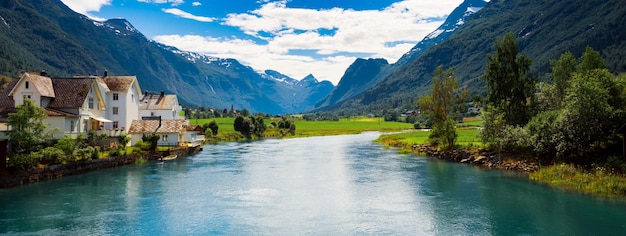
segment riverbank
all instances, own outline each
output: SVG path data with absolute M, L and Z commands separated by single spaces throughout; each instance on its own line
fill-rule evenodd
M 90 160 L 86 160 L 64 164 L 59 164 L 23 170 L 9 169 L 0 172 L 0 188 L 6 188 L 49 180 L 55 179 L 67 176 L 75 175 L 97 170 L 144 162 L 150 160 L 159 160 L 162 156 L 173 155 L 181 157 L 197 153 L 202 150 L 202 146 L 192 147 L 174 148 L 163 151 L 135 153 L 134 154 L 110 157 Z
M 400 148 L 400 153 L 413 153 L 417 155 L 427 156 L 452 162 L 476 165 L 484 168 L 511 171 L 526 175 L 531 181 L 557 188 L 596 196 L 626 198 L 626 177 L 623 173 L 625 166 L 615 167 L 615 164 L 594 164 L 590 167 L 583 167 L 570 164 L 559 164 L 543 161 L 537 157 L 505 155 L 490 151 L 482 147 L 482 143 L 472 142 L 460 146 L 464 148 L 447 151 L 441 151 L 427 143 L 427 132 L 417 131 L 397 134 L 383 135 L 376 141 L 386 146 Z
M 506 170 L 527 173 L 533 172 L 539 170 L 541 164 L 538 159 L 534 158 L 506 157 L 482 148 L 478 148 L 473 150 L 459 150 L 457 149 L 449 151 L 441 151 L 427 144 L 412 145 L 413 153 L 434 157 L 436 158 L 453 162 L 464 163 L 477 165 L 492 169 Z

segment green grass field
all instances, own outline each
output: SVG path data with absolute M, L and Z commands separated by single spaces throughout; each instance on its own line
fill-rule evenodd
M 412 124 L 397 122 L 385 122 L 382 118 L 378 118 L 360 117 L 362 118 L 341 119 L 338 121 L 317 121 L 295 120 L 296 128 L 296 133 L 295 137 L 320 136 L 346 134 L 354 134 L 366 131 L 374 131 L 389 132 L 406 130 L 414 128 Z M 189 123 L 202 125 L 210 122 L 214 120 L 217 122 L 219 128 L 218 135 L 218 140 L 232 140 L 234 132 L 234 118 L 212 118 L 210 119 L 191 119 Z M 272 136 L 278 134 L 275 129 L 268 128 L 265 135 Z M 266 119 L 265 122 L 268 126 L 273 121 L 279 121 Z

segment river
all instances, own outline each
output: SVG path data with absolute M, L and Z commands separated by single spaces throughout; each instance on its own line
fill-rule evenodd
M 201 153 L 162 163 L 152 162 L 103 170 L 7 189 L 0 189 L 0 234 L 21 235 L 291 235 L 501 235 L 626 235 L 626 201 L 592 197 L 559 190 L 533 183 L 513 173 L 481 169 L 470 165 L 451 163 L 430 158 L 399 154 L 372 142 L 380 133 L 372 132 L 363 134 L 289 139 L 269 139 L 258 141 L 207 145 Z

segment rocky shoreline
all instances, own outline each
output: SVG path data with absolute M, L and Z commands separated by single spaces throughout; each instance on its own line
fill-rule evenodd
M 509 157 L 505 157 L 499 154 L 480 148 L 475 151 L 469 152 L 465 150 L 461 150 L 441 151 L 427 144 L 412 145 L 413 153 L 422 154 L 444 160 L 461 163 L 472 164 L 491 169 L 496 169 L 513 171 L 526 173 L 533 172 L 539 169 L 540 163 L 538 159 L 519 158 Z

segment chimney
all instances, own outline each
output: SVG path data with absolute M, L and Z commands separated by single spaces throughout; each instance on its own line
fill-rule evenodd
M 43 76 L 47 76 L 47 72 L 45 70 L 41 70 L 40 75 Z
M 165 96 L 164 95 L 164 91 L 162 90 L 160 94 L 161 97 Z
M 105 70 L 104 73 L 104 77 L 107 77 L 108 75 L 108 70 Z

